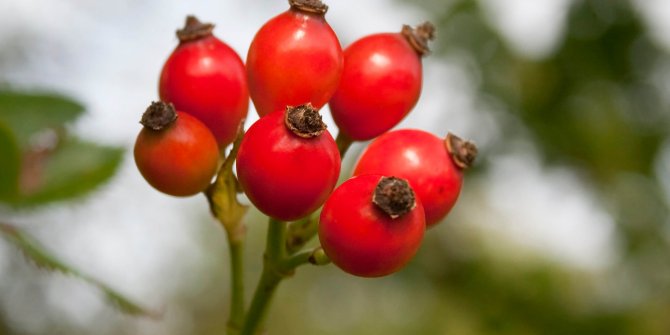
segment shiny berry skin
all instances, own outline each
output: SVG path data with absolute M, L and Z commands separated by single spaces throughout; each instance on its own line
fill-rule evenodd
M 135 162 L 142 175 L 151 186 L 164 193 L 175 196 L 188 196 L 196 194 L 206 189 L 217 169 L 219 156 L 219 151 L 215 138 L 204 124 L 190 114 L 179 111 L 175 112 L 171 105 L 160 102 L 152 104 L 143 117 L 143 122 L 145 126 L 140 132 L 136 140 L 134 151 Z M 153 111 L 154 118 L 156 114 L 162 114 L 158 121 L 165 124 L 156 126 L 155 119 L 148 121 Z M 173 115 L 176 113 L 176 119 L 166 115 Z M 151 129 L 155 126 L 161 129 Z
M 309 0 L 291 0 L 291 9 L 269 20 L 256 34 L 249 48 L 247 59 L 247 72 L 251 97 L 258 113 L 261 117 L 267 114 L 284 108 L 288 105 L 294 106 L 310 102 L 317 110 L 326 104 L 336 90 L 343 69 L 343 56 L 341 46 L 334 32 L 325 19 L 326 6 L 309 9 Z
M 385 132 L 395 126 L 408 114 L 418 101 L 422 86 L 422 53 L 427 52 L 427 40 L 432 38 L 433 26 L 427 23 L 415 29 L 405 26 L 402 33 L 380 33 L 361 38 L 346 48 L 344 52 L 345 64 L 340 84 L 329 104 L 334 120 L 343 134 L 353 140 L 362 141 L 371 139 Z M 416 49 L 415 43 L 423 43 L 423 49 Z M 412 41 L 409 36 L 415 36 L 423 31 L 423 34 Z
M 362 154 L 354 170 L 354 175 L 373 174 L 393 175 L 408 180 L 424 207 L 427 226 L 433 226 L 447 215 L 457 201 L 463 182 L 463 166 L 459 166 L 448 149 L 445 140 L 423 130 L 404 129 L 389 132 L 380 136 L 371 143 Z M 470 142 L 462 142 L 471 146 L 469 154 L 473 155 L 468 164 L 472 163 L 476 150 Z
M 344 271 L 357 276 L 368 277 L 376 277 L 388 275 L 399 270 L 411 260 L 418 250 L 425 230 L 425 221 L 423 208 L 419 200 L 414 198 L 408 212 L 393 218 L 373 202 L 373 196 L 379 183 L 385 176 L 370 174 L 351 178 L 338 187 L 327 200 L 321 213 L 319 228 L 319 238 L 322 247 L 332 262 Z
M 312 212 L 322 205 L 335 186 L 340 172 L 340 158 L 336 143 L 325 127 L 318 112 L 309 106 L 299 106 L 294 108 L 289 108 L 271 113 L 261 118 L 248 129 L 240 145 L 236 163 L 238 179 L 244 191 L 250 200 L 260 211 L 269 216 L 284 221 L 296 220 Z M 297 115 L 292 113 L 309 110 L 309 115 L 319 123 L 319 129 L 311 130 L 311 134 L 300 136 L 288 128 L 286 116 Z
M 193 17 L 188 17 L 186 27 L 177 33 L 180 39 L 180 43 L 168 58 L 162 69 L 159 85 L 159 95 L 162 100 L 173 103 L 178 110 L 186 112 L 194 116 L 204 123 L 212 132 L 222 149 L 234 140 L 240 122 L 247 116 L 249 98 L 245 68 L 241 59 L 235 51 L 212 34 L 213 25 L 200 23 Z

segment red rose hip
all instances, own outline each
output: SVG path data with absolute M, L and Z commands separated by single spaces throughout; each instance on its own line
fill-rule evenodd
M 176 111 L 172 105 L 162 102 L 155 102 L 147 109 L 142 118 L 141 122 L 144 126 L 137 138 L 134 149 L 134 156 L 137 167 L 148 183 L 161 192 L 176 196 L 187 196 L 196 194 L 204 190 L 209 184 L 217 169 L 219 154 L 218 147 L 215 139 L 207 127 L 197 119 L 186 113 Z
M 280 220 L 289 221 L 303 217 L 317 209 L 326 199 L 336 184 L 340 170 L 340 158 L 336 143 L 326 128 L 317 110 L 308 105 L 289 107 L 264 116 L 252 125 L 245 134 L 239 149 L 236 164 L 238 178 L 242 188 L 251 201 L 260 211 L 269 216 Z
M 194 16 L 189 16 L 183 29 L 177 31 L 180 42 L 168 59 L 162 69 L 159 85 L 159 94 L 162 100 L 173 103 L 178 110 L 186 112 L 194 116 L 204 123 L 211 131 L 222 149 L 235 139 L 239 123 L 247 116 L 249 97 L 244 64 L 235 51 L 212 34 L 213 25 L 200 23 Z
M 457 201 L 462 186 L 463 178 L 462 171 L 473 163 L 476 156 L 477 150 L 474 144 L 462 140 L 456 136 L 449 134 L 445 140 L 423 130 L 404 129 L 389 132 L 375 139 L 364 151 L 354 170 L 354 175 L 373 174 L 393 175 L 408 180 L 424 207 L 427 225 L 431 226 L 437 223 L 447 215 Z
M 423 208 L 419 199 L 415 197 L 411 187 L 404 179 L 370 174 L 351 178 L 336 189 L 326 202 L 320 215 L 319 236 L 322 247 L 332 262 L 344 271 L 357 276 L 368 277 L 376 277 L 388 275 L 399 270 L 411 260 L 418 250 L 425 230 L 425 221 Z
M 395 126 L 408 114 L 418 101 L 422 85 L 422 68 L 421 57 L 429 51 L 427 44 L 433 37 L 434 29 L 433 25 L 427 22 L 414 29 L 405 25 L 400 33 L 383 33 L 371 35 L 360 39 L 345 49 L 344 54 L 345 61 L 342 77 L 337 90 L 329 103 L 334 120 L 342 133 L 351 139 L 360 141 L 372 139 Z
M 341 46 L 334 32 L 324 18 L 328 7 L 318 0 L 290 0 L 290 9 L 268 21 L 256 34 L 249 48 L 247 59 L 247 72 L 251 97 L 258 113 L 261 117 L 267 114 L 284 108 L 289 105 L 293 106 L 308 103 L 319 109 L 326 104 L 336 90 L 343 69 L 343 58 Z

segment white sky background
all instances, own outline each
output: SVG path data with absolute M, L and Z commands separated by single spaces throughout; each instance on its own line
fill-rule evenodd
M 0 50 L 13 50 L 18 45 L 29 45 L 30 49 L 19 49 L 0 61 L 0 80 L 19 88 L 42 88 L 71 95 L 87 105 L 88 113 L 72 130 L 88 139 L 129 148 L 123 165 L 114 180 L 83 202 L 2 218 L 24 227 L 65 259 L 140 301 L 156 306 L 185 285 L 180 274 L 202 265 L 188 262 L 210 252 L 225 253 L 223 244 L 220 250 L 203 250 L 197 243 L 194 221 L 207 219 L 208 211 L 203 196 L 181 199 L 161 195 L 146 184 L 135 168 L 130 149 L 140 128 L 138 120 L 150 101 L 157 98 L 158 75 L 163 62 L 178 42 L 173 32 L 182 25 L 186 14 L 197 14 L 202 20 L 216 23 L 215 34 L 235 49 L 244 58 L 253 35 L 267 19 L 287 9 L 285 1 L 203 1 L 127 0 L 105 1 L 83 0 L 0 0 Z M 589 189 L 568 169 L 541 167 L 533 147 L 527 143 L 514 143 L 506 156 L 491 156 L 491 173 L 486 177 L 482 197 L 487 210 L 480 213 L 484 228 L 507 237 L 532 250 L 538 250 L 559 261 L 587 268 L 598 268 L 608 264 L 612 256 L 613 231 L 612 220 L 592 196 Z M 439 63 L 427 58 L 424 89 L 420 104 L 400 126 L 421 128 L 440 135 L 452 130 L 485 145 L 496 138 L 495 117 L 475 109 L 475 83 L 458 64 Z M 76 281 L 50 275 L 39 284 L 50 292 L 50 304 L 26 301 L 33 287 L 20 282 L 21 277 L 5 271 L 10 258 L 18 255 L 3 240 L 0 244 L 0 306 L 16 328 L 31 334 L 47 334 L 51 320 L 65 317 L 84 328 L 105 307 L 96 294 L 84 288 Z M 569 0 L 484 0 L 491 20 L 508 36 L 510 45 L 531 58 L 549 53 L 561 31 Z M 403 23 L 420 23 L 426 18 L 419 10 L 385 0 L 331 0 L 327 18 L 346 46 L 359 36 L 382 31 L 397 31 Z M 665 0 L 640 1 L 644 12 L 650 17 L 659 37 L 670 46 L 669 29 L 670 8 Z M 166 323 L 138 325 L 143 334 L 187 334 L 190 320 L 173 308 Z M 329 114 L 324 114 L 332 132 L 336 129 Z M 251 109 L 249 123 L 255 120 L 255 112 Z M 220 239 L 224 241 L 222 232 L 213 228 Z M 95 334 L 106 334 L 100 326 Z M 16 43 L 16 39 L 23 39 L 27 44 Z M 439 233 L 439 227 L 429 233 Z

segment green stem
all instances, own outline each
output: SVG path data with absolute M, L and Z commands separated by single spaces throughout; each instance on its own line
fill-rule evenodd
M 276 263 L 283 258 L 286 254 L 285 244 L 287 228 L 287 223 L 270 217 L 269 221 L 268 234 L 266 242 L 266 257 L 274 263 Z
M 279 274 L 264 270 L 255 292 L 251 305 L 246 317 L 240 335 L 254 335 L 261 329 L 269 308 L 270 304 L 278 286 L 283 277 Z
M 286 242 L 287 223 L 279 221 L 274 219 L 270 219 L 267 236 L 266 247 L 262 274 L 254 294 L 253 298 L 242 327 L 241 335 L 255 335 L 262 326 L 268 312 L 270 304 L 278 286 L 282 279 L 293 274 L 293 269 L 283 270 L 281 263 L 286 255 L 285 240 Z
M 281 268 L 286 269 L 294 269 L 300 266 L 305 264 L 310 263 L 314 265 L 325 265 L 330 263 L 329 258 L 325 254 L 321 247 L 314 248 L 316 249 L 301 252 L 294 255 L 283 260 L 281 264 Z
M 243 253 L 246 228 L 242 221 L 248 207 L 240 203 L 236 197 L 239 191 L 238 182 L 233 172 L 233 167 L 244 133 L 243 128 L 244 120 L 239 125 L 237 136 L 230 153 L 225 159 L 217 174 L 215 181 L 204 192 L 210 206 L 211 213 L 221 224 L 225 229 L 229 247 L 231 268 L 230 274 L 231 278 L 231 290 L 230 313 L 227 325 L 227 333 L 237 335 L 244 319 L 245 306 L 244 291 L 244 272 Z
M 341 132 L 339 132 L 335 140 L 339 151 L 340 153 L 340 157 L 344 157 L 347 151 L 353 142 L 353 140 L 346 135 Z
M 311 249 L 310 251 L 306 251 L 298 253 L 284 260 L 281 265 L 282 268 L 288 268 L 292 269 L 297 267 L 301 265 L 309 263 L 309 260 L 312 254 L 312 253 Z
M 239 225 L 237 231 L 227 231 L 230 256 L 231 270 L 231 289 L 230 312 L 227 328 L 227 334 L 232 335 L 238 334 L 244 320 L 245 301 L 244 296 L 244 278 L 243 274 L 244 268 L 243 250 L 244 242 L 245 230 L 243 225 Z

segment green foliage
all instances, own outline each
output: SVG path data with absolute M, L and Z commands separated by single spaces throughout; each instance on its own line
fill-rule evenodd
M 57 201 L 70 199 L 90 192 L 113 176 L 122 158 L 123 149 L 99 145 L 76 138 L 67 134 L 67 123 L 74 121 L 85 112 L 80 104 L 63 96 L 0 91 L 0 175 L 0 202 L 16 207 L 35 206 Z M 157 317 L 156 313 L 146 309 L 104 284 L 65 263 L 41 246 L 18 228 L 4 223 L 0 223 L 0 234 L 20 249 L 30 262 L 43 269 L 59 272 L 79 278 L 95 286 L 102 291 L 108 301 L 122 312 L 133 315 Z
M 104 284 L 93 278 L 80 272 L 64 262 L 45 249 L 18 228 L 4 223 L 0 223 L 0 233 L 12 243 L 21 250 L 28 260 L 38 267 L 46 270 L 58 272 L 79 278 L 95 286 L 103 292 L 108 301 L 122 312 L 132 315 L 154 317 L 158 317 L 157 313 L 146 309 Z
M 10 198 L 17 193 L 19 172 L 20 167 L 19 164 L 20 156 L 17 144 L 8 128 L 0 123 L 0 201 L 9 199 Z
M 41 178 L 41 186 L 33 193 L 25 194 L 13 204 L 17 205 L 36 205 L 53 201 L 70 198 L 87 193 L 113 176 L 123 156 L 123 149 L 102 146 L 74 138 L 67 138 L 58 149 L 52 153 L 44 163 L 42 172 L 34 178 Z
M 669 308 L 670 244 L 667 233 L 670 211 L 667 198 L 660 186 L 660 177 L 654 169 L 664 143 L 670 140 L 670 114 L 664 87 L 658 84 L 658 75 L 669 63 L 668 54 L 651 39 L 647 26 L 628 0 L 579 0 L 573 2 L 566 18 L 565 29 L 554 50 L 543 59 L 530 59 L 511 49 L 503 36 L 492 26 L 478 0 L 433 1 L 414 1 L 428 10 L 438 27 L 434 56 L 448 60 L 461 59 L 478 85 L 478 103 L 496 111 L 502 136 L 484 151 L 505 153 L 510 142 L 521 140 L 532 144 L 547 166 L 553 165 L 573 169 L 592 190 L 617 223 L 616 234 L 621 251 L 618 263 L 605 275 L 598 277 L 594 287 L 608 287 L 609 302 L 599 302 L 596 292 L 581 281 L 581 299 L 569 299 L 573 288 L 563 282 L 575 282 L 559 273 L 570 269 L 541 265 L 506 275 L 500 272 L 495 262 L 478 257 L 458 258 L 459 253 L 478 253 L 475 246 L 470 251 L 448 252 L 430 268 L 439 268 L 438 264 L 447 264 L 445 272 L 433 274 L 432 279 L 445 295 L 477 326 L 474 334 L 666 334 L 670 331 L 670 323 L 654 316 L 666 314 Z M 594 303 L 584 312 L 584 301 Z M 487 164 L 485 155 L 481 165 Z
M 123 152 L 120 148 L 99 145 L 82 140 L 67 134 L 67 124 L 82 115 L 84 110 L 80 104 L 62 96 L 42 94 L 34 94 L 0 91 L 0 149 L 3 173 L 0 177 L 0 200 L 14 207 L 22 207 L 40 205 L 55 201 L 66 200 L 88 193 L 109 179 L 113 175 L 121 161 Z
M 20 146 L 25 150 L 30 147 L 33 136 L 47 129 L 61 130 L 66 124 L 75 120 L 84 113 L 84 109 L 82 105 L 68 98 L 62 96 L 51 94 L 38 94 L 4 91 L 0 91 L 0 122 L 8 126 L 14 133 Z
M 477 71 L 482 77 L 481 95 L 492 97 L 510 112 L 520 118 L 549 163 L 572 165 L 589 173 L 597 182 L 610 183 L 619 173 L 628 172 L 651 175 L 653 163 L 661 143 L 670 133 L 670 118 L 658 87 L 652 85 L 651 76 L 666 56 L 650 40 L 642 22 L 626 1 L 576 1 L 569 15 L 565 34 L 556 52 L 541 60 L 527 59 L 510 50 L 501 36 L 487 24 L 476 1 L 458 1 L 445 16 L 438 18 L 446 34 L 440 35 L 441 55 L 448 56 L 456 51 L 463 52 L 476 61 Z M 503 130 L 505 138 L 519 136 L 518 130 L 511 126 Z M 499 141 L 497 149 L 502 149 L 507 142 Z

